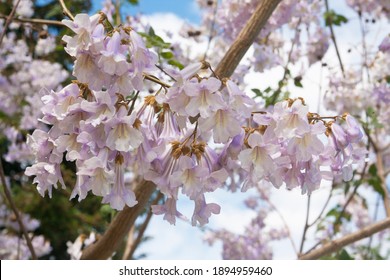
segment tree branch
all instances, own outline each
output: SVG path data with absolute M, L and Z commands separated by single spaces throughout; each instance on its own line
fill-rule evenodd
M 16 22 L 26 23 L 39 24 L 48 25 L 52 25 L 65 26 L 62 22 L 54 20 L 39 19 L 27 18 L 19 17 L 17 18 L 13 18 L 12 20 Z M 7 15 L 0 14 L 0 18 L 2 18 L 8 20 L 8 18 L 11 16 L 5 16 Z
M 263 0 L 258 2 L 259 3 L 255 11 L 249 20 L 246 25 L 241 31 L 238 36 L 224 56 L 215 71 L 218 77 L 222 78 L 231 76 L 241 60 L 255 39 L 258 35 L 277 6 L 281 0 Z
M 342 248 L 348 245 L 377 233 L 390 227 L 390 218 L 386 218 L 380 222 L 376 223 L 364 228 L 357 232 L 350 234 L 338 239 L 331 241 L 327 243 L 322 247 L 318 249 L 306 254 L 299 257 L 300 260 L 311 260 L 318 259 L 324 256 L 332 253 L 337 251 Z
M 126 207 L 123 211 L 119 212 L 112 222 L 104 235 L 94 244 L 86 248 L 82 254 L 81 259 L 108 259 L 112 254 L 117 249 L 146 204 L 149 198 L 155 189 L 156 186 L 152 182 L 144 181 L 136 187 L 135 192 L 138 201 L 137 205 L 131 208 Z M 278 4 L 282 0 L 262 0 L 257 9 L 225 55 L 218 66 L 216 71 L 219 77 L 229 77 L 233 72 L 248 49 Z M 144 77 L 155 82 L 155 79 L 150 79 L 150 75 Z
M 63 10 L 63 14 L 65 15 L 74 21 L 74 17 L 67 7 L 66 8 L 66 3 L 65 5 L 64 0 L 59 0 L 61 6 Z
M 1 183 L 2 183 L 5 194 L 6 197 L 10 205 L 10 206 L 14 213 L 19 226 L 26 241 L 27 246 L 31 254 L 31 258 L 35 260 L 37 259 L 37 257 L 30 238 L 24 225 L 21 217 L 20 216 L 19 212 L 12 198 L 12 196 L 8 188 L 6 183 L 4 171 L 1 159 L 3 155 L 0 155 L 0 171 Z
M 21 0 L 18 0 L 13 7 L 6 21 L 2 32 L 0 38 L 0 47 L 7 31 L 8 27 L 12 21 L 12 20 L 14 16 L 18 5 L 19 5 L 20 1 Z
M 382 186 L 384 196 L 383 197 L 383 201 L 385 209 L 386 215 L 388 217 L 390 217 L 390 199 L 389 194 L 386 183 L 386 178 L 384 174 L 384 171 L 382 153 L 379 151 L 377 151 L 376 156 L 376 165 L 378 173 L 378 175 L 381 181 L 381 188 Z
M 127 241 L 125 247 L 124 254 L 123 252 L 122 260 L 126 260 L 129 259 L 129 255 L 134 242 L 134 237 L 135 225 L 133 224 L 127 236 Z
M 308 220 L 309 222 L 310 207 L 311 197 L 309 194 L 307 197 L 307 203 L 306 214 L 304 230 L 303 231 L 300 245 L 299 254 L 299 255 L 302 254 L 305 240 L 306 240 L 306 235 L 308 229 L 310 228 Z
M 143 181 L 135 188 L 135 194 L 139 203 L 132 208 L 126 207 L 116 215 L 114 219 L 105 233 L 96 243 L 86 248 L 82 254 L 81 259 L 107 259 L 118 249 L 122 242 L 122 241 L 139 215 L 142 211 L 156 187 L 152 182 L 147 181 Z
M 331 39 L 334 45 L 336 53 L 339 63 L 342 74 L 345 79 L 345 72 L 344 67 L 342 62 L 340 53 L 338 47 L 335 35 L 333 28 L 333 26 L 332 22 L 329 23 L 329 27 L 331 34 Z M 329 12 L 329 5 L 328 0 L 325 0 L 326 13 L 327 12 Z

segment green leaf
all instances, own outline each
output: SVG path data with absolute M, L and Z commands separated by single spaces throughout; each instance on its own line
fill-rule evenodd
M 339 252 L 338 257 L 337 259 L 342 260 L 354 260 L 345 249 L 342 249 L 340 253 Z
M 54 7 L 52 8 L 45 14 L 45 18 L 50 18 L 60 15 L 62 15 L 62 7 L 61 9 L 60 5 L 54 5 L 56 6 L 52 6 Z
M 333 25 L 340 26 L 341 24 L 349 22 L 348 21 L 348 20 L 345 16 L 335 13 L 335 11 L 334 10 L 330 10 L 324 13 L 325 25 L 328 26 Z
M 263 93 L 258 89 L 254 88 L 252 89 L 251 89 L 255 94 L 257 97 L 263 97 Z
M 139 3 L 139 1 L 137 0 L 126 0 L 132 5 L 138 5 Z
M 328 214 L 327 212 L 326 217 L 332 217 L 332 216 L 336 218 L 339 216 L 341 210 L 338 204 L 337 206 L 328 211 Z
M 297 87 L 303 88 L 303 86 L 301 82 L 302 80 L 302 76 L 298 76 L 294 78 L 294 85 Z
M 151 27 L 150 27 L 148 35 L 151 37 L 157 36 L 156 35 L 154 29 Z
M 171 66 L 175 66 L 178 67 L 181 71 L 184 67 L 185 66 L 176 60 L 173 59 L 169 60 L 168 59 L 168 64 L 173 65 Z
M 174 56 L 172 52 L 161 52 L 160 54 L 162 58 L 169 60 L 167 59 L 172 59 Z

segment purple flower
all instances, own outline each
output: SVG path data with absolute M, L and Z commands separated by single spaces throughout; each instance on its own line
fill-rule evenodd
M 390 52 L 390 34 L 388 35 L 384 38 L 379 46 L 379 50 L 385 53 L 386 52 Z
M 118 31 L 113 33 L 112 37 L 108 37 L 108 42 L 104 50 L 100 51 L 102 55 L 98 61 L 98 66 L 106 73 L 110 75 L 117 75 L 119 76 L 124 74 L 130 68 L 126 60 L 125 52 L 126 50 L 126 46 L 121 45 L 121 37 Z
M 188 83 L 184 85 L 184 91 L 186 95 L 190 97 L 190 101 L 188 103 L 185 108 L 186 113 L 190 116 L 195 117 L 198 113 L 203 118 L 209 117 L 211 113 L 218 109 L 224 108 L 224 103 L 222 99 L 221 94 L 217 90 L 221 87 L 221 83 L 218 79 L 214 78 L 208 78 L 210 79 L 200 81 L 200 83 Z
M 177 218 L 185 219 L 183 215 L 178 211 L 177 212 L 176 203 L 176 199 L 172 198 L 167 198 L 164 204 L 162 205 L 152 205 L 152 210 L 155 215 L 160 215 L 164 214 L 164 220 L 166 220 L 171 224 L 175 225 L 176 219 Z
M 123 210 L 124 206 L 132 207 L 138 203 L 135 196 L 134 192 L 125 186 L 124 179 L 124 167 L 122 163 L 121 154 L 115 160 L 115 180 L 111 188 L 110 193 L 103 197 L 102 203 L 109 203 L 112 208 L 118 210 Z
M 139 147 L 138 146 L 142 143 L 143 139 L 142 133 L 140 131 L 133 127 L 135 120 L 135 111 L 129 117 L 126 109 L 123 105 L 118 111 L 116 115 L 105 124 L 105 128 L 107 135 L 106 145 L 111 149 L 123 152 L 127 152 L 132 150 Z
M 194 227 L 198 223 L 202 226 L 208 223 L 210 215 L 213 214 L 219 214 L 220 212 L 220 207 L 218 204 L 212 203 L 207 204 L 205 200 L 205 199 L 204 195 L 198 195 L 200 196 L 196 198 L 195 203 L 195 207 L 194 212 L 192 218 L 192 224 Z

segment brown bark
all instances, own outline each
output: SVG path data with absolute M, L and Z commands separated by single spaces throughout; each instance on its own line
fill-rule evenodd
M 241 60 L 260 32 L 277 6 L 281 0 L 261 0 L 259 4 L 244 28 L 243 28 L 234 42 L 224 56 L 215 71 L 216 75 L 221 78 L 227 77 L 231 76 Z
M 144 181 L 136 187 L 135 192 L 138 201 L 137 205 L 131 208 L 127 207 L 116 215 L 114 219 L 105 233 L 96 243 L 86 248 L 83 253 L 81 259 L 106 259 L 112 256 L 113 252 L 117 250 L 126 235 L 137 218 L 144 208 L 153 192 L 155 189 L 155 184 L 148 181 Z
M 390 228 L 390 218 L 387 218 L 382 221 L 376 223 L 366 227 L 359 231 L 329 242 L 324 245 L 320 248 L 312 251 L 306 254 L 299 257 L 300 260 L 312 260 L 317 259 L 335 252 L 348 245 L 365 238 L 370 236 L 383 230 Z

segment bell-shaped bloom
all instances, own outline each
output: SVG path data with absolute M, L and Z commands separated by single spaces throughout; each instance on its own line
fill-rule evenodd
M 203 180 L 205 178 L 210 174 L 208 168 L 197 165 L 193 159 L 187 156 L 182 156 L 179 160 L 178 167 L 179 165 L 179 170 L 178 170 L 172 174 L 173 183 L 176 187 L 182 185 L 182 192 L 186 195 L 192 199 L 195 199 L 202 190 Z
M 276 136 L 284 138 L 288 138 L 301 135 L 309 131 L 310 127 L 307 119 L 308 107 L 302 104 L 302 100 L 296 99 L 290 107 L 289 102 L 285 101 L 275 104 L 273 115 L 276 122 L 275 132 Z
M 195 207 L 192 218 L 192 224 L 194 227 L 198 223 L 202 226 L 208 223 L 210 215 L 213 214 L 219 214 L 220 212 L 220 207 L 218 204 L 214 203 L 206 203 L 204 195 L 202 194 L 197 197 L 195 201 Z
M 109 203 L 112 208 L 120 211 L 123 210 L 124 206 L 132 207 L 138 203 L 135 196 L 134 192 L 130 188 L 125 185 L 124 178 L 124 167 L 121 162 L 115 162 L 115 180 L 111 188 L 110 193 L 103 197 L 102 203 Z
M 102 149 L 98 155 L 90 158 L 86 160 L 78 167 L 78 171 L 76 174 L 79 176 L 87 176 L 90 178 L 89 182 L 90 188 L 93 194 L 99 196 L 106 196 L 109 192 L 109 185 L 114 182 L 114 175 L 115 177 L 114 171 L 108 168 L 108 153 L 107 149 Z
M 298 137 L 295 137 L 289 141 L 287 148 L 287 152 L 291 155 L 295 156 L 296 160 L 301 161 L 309 161 L 314 155 L 318 155 L 322 153 L 324 149 L 324 145 L 318 137 L 317 135 L 324 133 L 326 129 L 322 122 L 318 122 L 315 124 L 310 126 L 310 131 Z
M 110 75 L 117 75 L 119 76 L 124 74 L 129 69 L 129 65 L 126 60 L 126 46 L 121 45 L 121 37 L 119 32 L 114 32 L 112 36 L 108 38 L 108 42 L 104 50 L 100 52 L 102 54 L 98 62 L 98 66 L 106 73 Z
M 242 129 L 239 122 L 236 118 L 236 114 L 229 109 L 228 107 L 224 107 L 224 108 L 216 110 L 211 116 L 206 119 L 199 119 L 199 127 L 203 133 L 204 132 L 213 131 L 213 138 L 216 143 L 226 143 L 230 139 L 241 133 Z
M 140 131 L 133 127 L 135 120 L 135 111 L 129 117 L 126 109 L 123 105 L 121 107 L 113 118 L 106 122 L 105 129 L 106 129 L 107 137 L 106 144 L 110 149 L 115 150 L 122 152 L 127 152 L 132 150 L 139 147 L 138 146 L 142 143 L 143 139 L 142 133 Z
M 199 114 L 203 118 L 209 117 L 212 112 L 216 110 L 224 107 L 224 103 L 220 93 L 218 90 L 221 86 L 221 82 L 217 79 L 212 77 L 211 78 L 202 80 L 198 83 L 186 83 L 184 87 L 184 91 L 186 95 L 190 97 L 190 102 L 186 105 L 185 109 L 188 115 L 194 117 Z
M 176 204 L 177 200 L 173 198 L 167 198 L 163 205 L 153 205 L 151 206 L 152 210 L 155 215 L 164 215 L 163 219 L 168 221 L 171 224 L 175 225 L 176 221 L 176 217 L 177 218 L 185 219 L 183 215 L 178 211 L 177 210 Z
M 355 118 L 350 115 L 347 115 L 346 119 L 347 127 L 345 131 L 346 132 L 348 141 L 352 143 L 355 143 L 361 140 L 363 136 L 362 128 Z
M 75 56 L 79 50 L 84 50 L 88 49 L 91 44 L 91 34 L 93 30 L 98 24 L 99 19 L 100 15 L 97 14 L 91 17 L 87 14 L 76 14 L 74 21 L 64 19 L 62 20 L 63 24 L 70 28 L 70 29 L 76 33 L 75 37 L 71 37 L 66 35 L 62 38 L 68 45 L 64 48 L 70 55 Z

